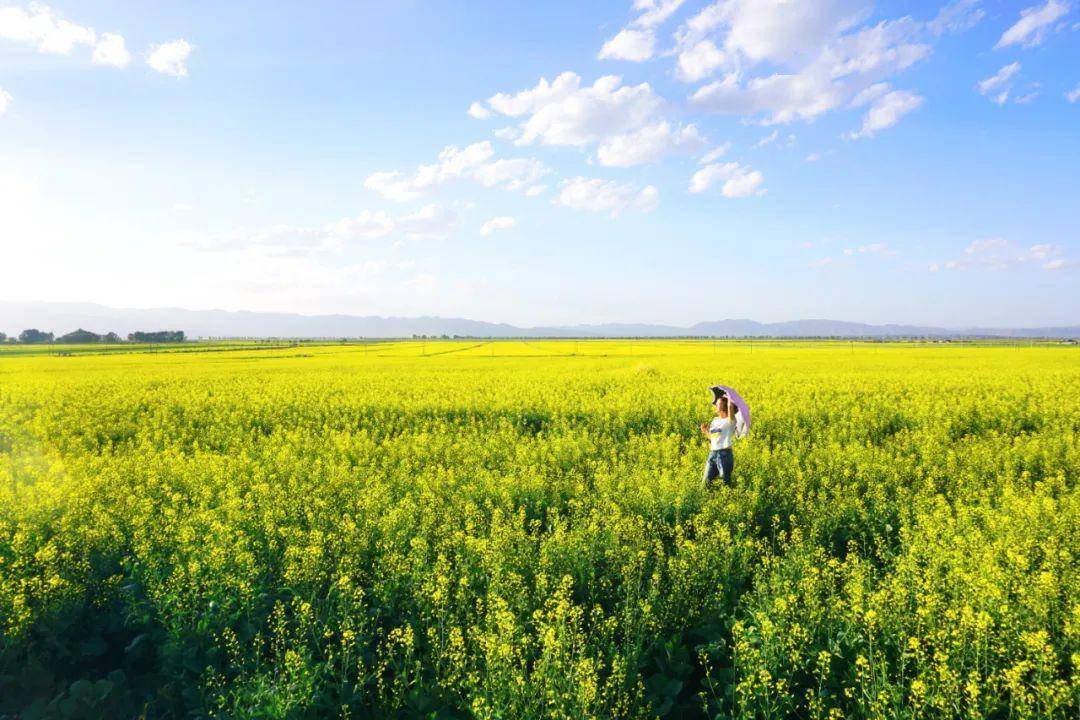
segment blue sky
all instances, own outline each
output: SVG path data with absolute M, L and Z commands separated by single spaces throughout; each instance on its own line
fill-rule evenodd
M 735 316 L 771 321 L 810 317 L 955 326 L 1075 324 L 1080 318 L 1080 11 L 1075 0 L 880 2 L 853 0 L 628 0 L 588 3 L 181 3 L 61 2 L 31 4 L 0 3 L 0 300 L 93 301 L 123 307 L 173 306 L 321 313 L 460 316 L 522 324 L 631 321 L 683 324 Z

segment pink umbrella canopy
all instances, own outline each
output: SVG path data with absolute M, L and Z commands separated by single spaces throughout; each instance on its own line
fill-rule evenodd
M 749 430 L 751 422 L 751 415 L 749 406 L 737 391 L 728 386 L 718 384 L 709 388 L 713 393 L 713 402 L 725 395 L 733 402 L 738 409 L 738 414 L 744 425 L 745 429 Z

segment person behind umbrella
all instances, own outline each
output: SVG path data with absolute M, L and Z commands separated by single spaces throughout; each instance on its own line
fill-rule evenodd
M 703 435 L 709 440 L 710 448 L 703 474 L 703 481 L 708 487 L 719 476 L 727 483 L 731 483 L 734 461 L 732 446 L 734 439 L 743 435 L 737 416 L 739 410 L 722 389 L 712 387 L 713 397 L 712 404 L 717 415 L 708 423 L 702 423 L 700 429 Z

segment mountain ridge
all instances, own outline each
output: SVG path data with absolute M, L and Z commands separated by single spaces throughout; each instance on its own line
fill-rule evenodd
M 410 337 L 414 335 L 452 335 L 482 337 L 809 337 L 972 337 L 1035 338 L 1039 337 L 1080 338 L 1080 326 L 1056 326 L 1025 328 L 943 327 L 893 323 L 875 324 L 815 318 L 768 323 L 745 319 L 728 319 L 698 322 L 687 327 L 645 323 L 608 323 L 525 327 L 465 318 L 378 316 L 339 314 L 311 315 L 249 311 L 196 310 L 174 307 L 140 309 L 110 307 L 94 303 L 0 302 L 0 330 L 12 336 L 31 326 L 60 335 L 81 328 L 101 333 L 114 331 L 123 336 L 137 330 L 183 330 L 191 338 L 259 337 L 273 338 Z

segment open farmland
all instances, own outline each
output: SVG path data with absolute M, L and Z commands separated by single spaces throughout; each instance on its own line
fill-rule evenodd
M 1076 347 L 669 341 L 461 341 L 342 344 L 176 346 L 151 352 L 66 349 L 68 356 L 0 350 L 0 717 L 563 718 L 731 717 L 750 718 L 1075 718 L 1080 710 L 1080 358 Z M 737 445 L 734 483 L 706 490 L 699 479 L 706 449 L 696 427 L 710 416 L 708 384 L 735 386 L 753 407 L 753 432 Z

